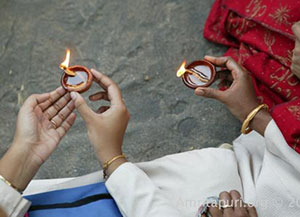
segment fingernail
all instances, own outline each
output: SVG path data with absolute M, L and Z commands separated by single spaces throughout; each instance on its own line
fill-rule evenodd
M 76 100 L 77 96 L 78 93 L 74 92 L 72 92 L 70 93 L 72 100 Z
M 92 68 L 91 67 L 91 72 L 96 73 L 98 72 L 96 69 Z
M 203 93 L 205 92 L 201 89 L 196 89 L 196 94 L 201 95 L 205 94 Z

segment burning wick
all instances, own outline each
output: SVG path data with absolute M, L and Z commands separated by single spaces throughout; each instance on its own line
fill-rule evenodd
M 65 60 L 60 64 L 60 68 L 65 71 L 65 73 L 69 75 L 70 76 L 74 76 L 77 74 L 73 71 L 72 71 L 67 67 L 69 67 L 70 57 L 70 51 L 71 50 L 67 49 L 66 56 Z
M 89 69 L 84 66 L 80 65 L 77 65 L 69 66 L 70 62 L 70 51 L 68 48 L 66 52 L 66 57 L 64 61 L 60 64 L 60 68 L 65 71 L 63 72 L 61 78 L 61 84 L 64 89 L 70 92 L 75 91 L 79 93 L 82 93 L 86 91 L 91 87 L 93 79 L 93 76 Z
M 208 80 L 206 75 L 203 73 L 197 70 L 195 70 L 199 73 L 198 75 L 195 71 L 188 69 L 185 68 L 186 62 L 187 61 L 184 61 L 181 66 L 177 72 L 177 77 L 182 77 L 186 72 L 191 74 L 201 81 L 207 83 L 210 81 Z

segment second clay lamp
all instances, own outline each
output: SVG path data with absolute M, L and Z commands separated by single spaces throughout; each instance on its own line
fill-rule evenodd
M 197 60 L 190 63 L 186 68 L 186 61 L 183 62 L 181 66 L 177 72 L 177 77 L 181 77 L 185 85 L 189 87 L 190 88 L 195 89 L 199 87 L 207 87 L 211 85 L 215 80 L 216 76 L 216 70 L 215 66 L 211 63 L 205 60 Z

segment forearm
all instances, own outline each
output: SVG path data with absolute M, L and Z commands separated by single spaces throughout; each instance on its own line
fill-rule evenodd
M 17 146 L 12 145 L 0 161 L 0 174 L 13 185 L 22 191 L 26 188 L 29 183 L 37 172 L 40 167 L 39 163 L 34 161 L 29 151 L 19 149 L 18 146 Z

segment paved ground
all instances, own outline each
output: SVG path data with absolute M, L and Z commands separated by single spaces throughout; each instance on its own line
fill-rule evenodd
M 64 57 L 66 47 L 71 48 L 72 62 L 90 67 L 95 67 L 112 77 L 121 87 L 132 118 L 124 142 L 124 150 L 133 162 L 153 159 L 169 154 L 203 147 L 216 146 L 223 142 L 231 142 L 239 133 L 239 124 L 228 112 L 223 105 L 211 100 L 201 99 L 193 95 L 192 91 L 186 88 L 175 75 L 176 70 L 185 58 L 189 61 L 202 57 L 206 54 L 221 55 L 226 49 L 206 41 L 202 36 L 204 23 L 214 0 L 118 0 L 63 0 L 59 1 L 37 0 L 0 0 L 0 101 L 0 157 L 5 152 L 13 136 L 17 112 L 24 99 L 33 93 L 39 93 L 52 90 L 59 85 L 61 73 L 58 66 Z M 100 168 L 87 138 L 83 121 L 79 118 L 68 134 L 61 143 L 58 149 L 41 169 L 37 176 L 41 178 L 62 177 L 81 175 Z M 94 85 L 91 92 L 99 88 Z M 144 80 L 148 75 L 149 81 Z

